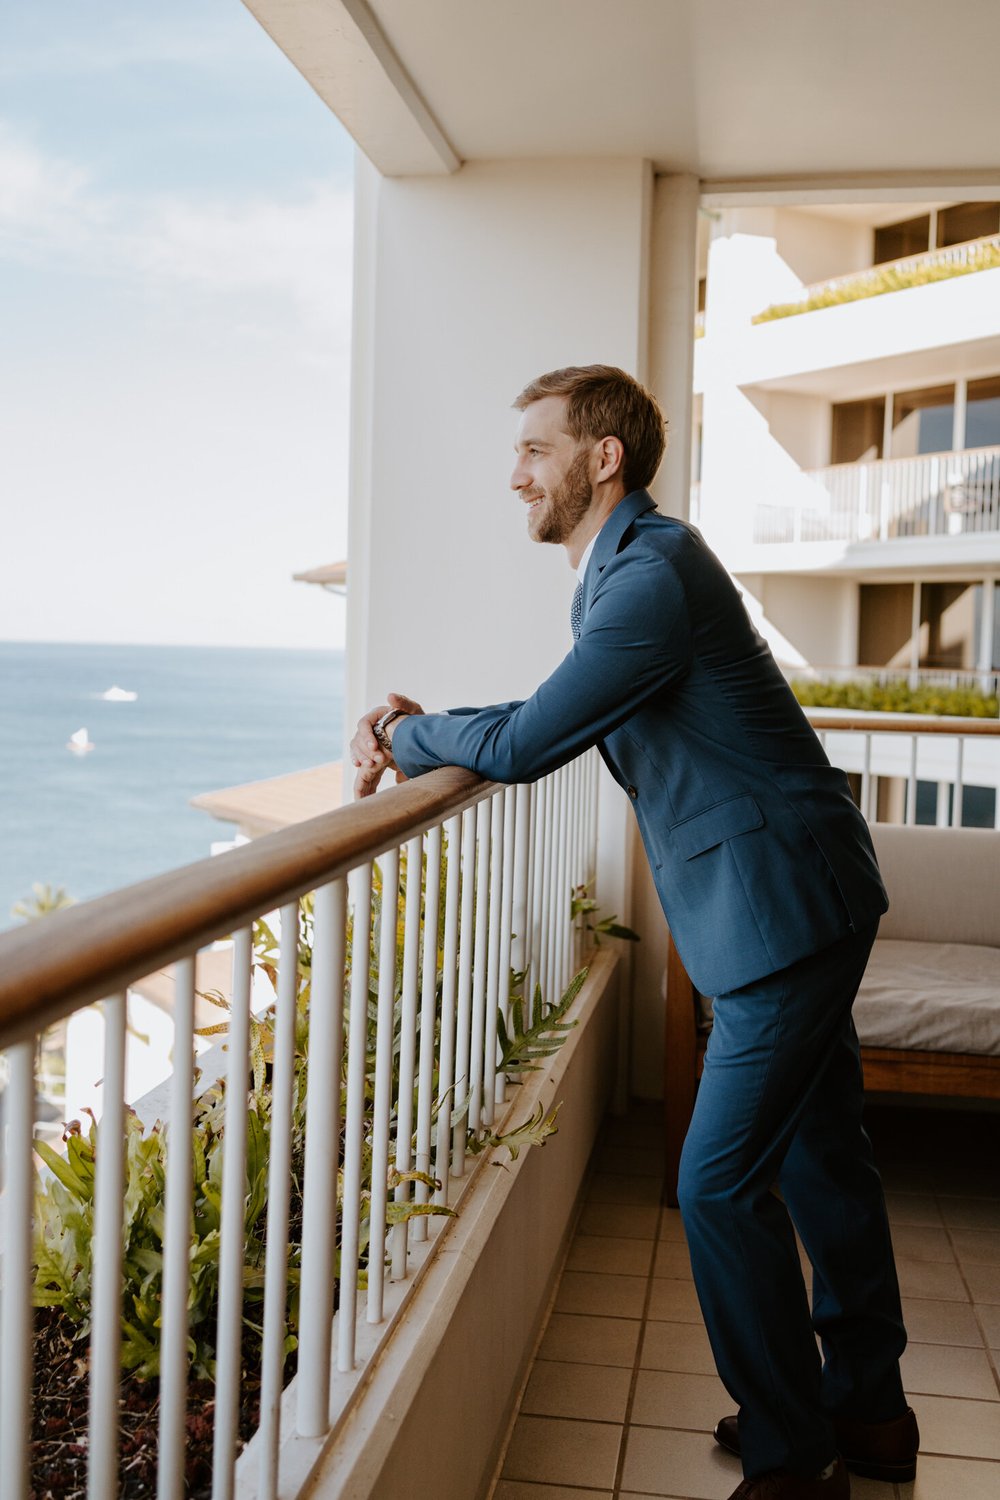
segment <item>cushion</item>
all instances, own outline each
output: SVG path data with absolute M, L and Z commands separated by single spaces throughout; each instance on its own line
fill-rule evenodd
M 1000 1055 L 1000 948 L 975 944 L 902 940 L 877 938 L 854 1008 L 855 1023 L 862 1045 L 910 1050 Z

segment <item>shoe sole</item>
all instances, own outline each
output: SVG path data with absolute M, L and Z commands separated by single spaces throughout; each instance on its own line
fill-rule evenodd
M 912 1482 L 915 1478 L 917 1465 L 916 1458 L 905 1464 L 892 1465 L 875 1463 L 842 1455 L 845 1465 L 849 1471 L 859 1477 L 864 1477 L 883 1482 L 900 1483 Z M 724 1451 L 738 1458 L 741 1456 L 739 1447 L 725 1442 L 716 1430 L 713 1435 L 715 1441 Z

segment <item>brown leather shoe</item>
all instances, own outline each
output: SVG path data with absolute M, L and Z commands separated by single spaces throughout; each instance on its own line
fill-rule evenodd
M 774 1471 L 754 1479 L 744 1479 L 729 1500 L 850 1500 L 850 1482 L 846 1468 L 839 1454 L 834 1461 L 831 1472 L 826 1477 L 816 1476 L 809 1478 L 797 1476 L 784 1471 Z
M 860 1476 L 888 1482 L 905 1483 L 915 1479 L 919 1432 L 913 1410 L 908 1408 L 903 1416 L 885 1423 L 869 1424 L 839 1419 L 834 1424 L 838 1445 L 848 1469 Z M 739 1457 L 740 1447 L 737 1416 L 722 1417 L 714 1431 L 715 1441 L 727 1451 Z

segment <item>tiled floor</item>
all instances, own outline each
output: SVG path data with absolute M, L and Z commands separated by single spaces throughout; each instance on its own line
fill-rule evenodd
M 741 1479 L 739 1464 L 712 1443 L 714 1421 L 733 1406 L 717 1377 L 692 1283 L 680 1215 L 660 1206 L 661 1124 L 658 1107 L 640 1104 L 624 1119 L 609 1121 L 594 1160 L 584 1207 L 514 1427 L 492 1500 L 636 1500 L 645 1495 L 679 1500 L 726 1500 Z M 869 1123 L 886 1187 L 910 1341 L 903 1363 L 905 1385 L 920 1422 L 922 1446 L 916 1483 L 898 1486 L 853 1478 L 853 1500 L 1000 1500 L 1000 1115 L 885 1109 L 871 1110 Z

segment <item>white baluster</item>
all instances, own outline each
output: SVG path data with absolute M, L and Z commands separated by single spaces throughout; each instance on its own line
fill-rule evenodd
M 399 1079 L 395 1161 L 396 1170 L 401 1173 L 410 1171 L 413 1164 L 413 1114 L 416 1079 L 416 1045 L 423 872 L 422 839 L 418 836 L 407 843 L 406 850 L 406 888 L 403 963 L 400 1003 Z M 392 1252 L 391 1276 L 394 1281 L 404 1279 L 406 1274 L 408 1223 L 404 1221 L 394 1226 L 390 1233 Z M 398 1205 L 410 1201 L 410 1183 L 399 1182 L 395 1188 L 394 1200 Z M 435 907 L 439 892 L 427 885 L 427 908 Z
M 461 867 L 460 848 L 462 817 L 453 817 L 447 821 L 447 866 L 444 933 L 442 948 L 442 989 L 439 1076 L 439 1106 L 437 1120 L 435 1159 L 435 1175 L 439 1183 L 435 1196 L 435 1203 L 448 1204 L 451 1140 L 451 1120 L 454 1092 L 459 948 Z M 423 1015 L 427 1006 L 427 958 L 425 953 Z M 426 1237 L 426 1226 L 418 1220 L 418 1227 Z M 422 1161 L 418 1150 L 418 1169 Z
M 392 1102 L 392 1073 L 394 1030 L 394 1009 L 399 882 L 399 852 L 398 848 L 387 851 L 381 858 L 382 894 L 378 972 L 375 1078 L 372 1129 L 372 1171 L 366 1316 L 369 1324 L 382 1322 L 384 1285 L 389 1156 L 389 1137 Z
M 330 1366 L 335 1269 L 336 1193 L 340 1130 L 347 902 L 346 880 L 342 878 L 316 889 L 314 901 L 314 929 L 309 1008 L 309 1046 L 306 1115 L 296 1426 L 302 1436 L 319 1437 L 329 1426 Z
M 280 908 L 280 950 L 274 1024 L 274 1051 L 271 1086 L 266 1252 L 260 1411 L 260 1495 L 269 1500 L 277 1495 L 280 1436 L 280 1410 L 285 1354 L 290 1185 L 292 1157 L 292 1119 L 298 984 L 299 907 L 296 900 Z
M 2 1099 L 5 1146 L 4 1192 L 1 1206 L 3 1217 L 3 1276 L 0 1294 L 1 1365 L 0 1384 L 0 1500 L 24 1500 L 28 1492 L 31 1412 L 32 1332 L 31 1294 L 33 1169 L 32 1162 L 35 1039 L 13 1045 L 6 1053 L 8 1068 L 7 1086 Z
M 350 1009 L 347 1042 L 348 1053 L 343 1186 L 340 1292 L 338 1315 L 338 1369 L 344 1373 L 354 1367 L 359 1246 L 368 994 L 369 982 L 372 865 L 367 863 L 351 873 L 349 880 L 353 921 Z
M 247 1116 L 249 1064 L 249 1025 L 251 1001 L 252 928 L 241 928 L 234 935 L 232 990 L 232 1007 L 229 1024 L 223 1152 L 219 1282 L 216 1350 L 216 1377 L 213 1452 L 213 1500 L 231 1500 L 234 1493 L 242 1362 L 241 1351 L 243 1297 Z
M 160 1365 L 160 1398 L 158 1500 L 182 1500 L 185 1474 L 185 1450 L 190 1224 L 192 1204 L 192 1143 L 193 1035 L 195 960 L 193 954 L 178 961 L 175 970 L 173 1072 L 171 1080 L 169 1126 L 166 1137 L 166 1188 Z
M 103 1500 L 117 1490 L 122 1284 L 122 1233 L 124 1182 L 125 1127 L 124 1104 L 125 1076 L 126 994 L 120 994 L 106 1001 L 103 1007 L 105 1031 L 101 1118 L 97 1130 L 93 1252 L 93 1291 L 89 1411 L 88 1500 Z

